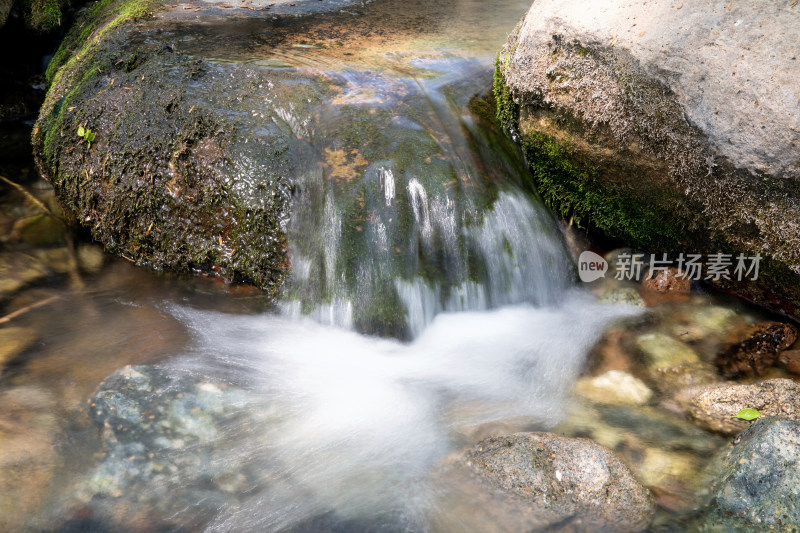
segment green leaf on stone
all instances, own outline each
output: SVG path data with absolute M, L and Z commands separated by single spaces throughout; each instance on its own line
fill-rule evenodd
M 84 137 L 85 134 L 85 130 L 83 126 L 79 126 L 77 131 L 77 135 L 80 137 Z
M 746 408 L 741 410 L 736 414 L 737 418 L 750 421 L 758 418 L 763 416 L 761 413 L 754 409 Z

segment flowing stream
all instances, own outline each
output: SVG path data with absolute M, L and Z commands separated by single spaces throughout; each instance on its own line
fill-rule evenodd
M 494 55 L 530 2 L 451 1 L 377 2 L 312 19 L 280 24 L 286 35 L 262 22 L 208 24 L 190 31 L 170 27 L 182 51 L 213 57 L 214 77 L 251 76 L 254 89 L 232 113 L 246 112 L 258 118 L 247 138 L 250 147 L 278 131 L 289 134 L 288 148 L 296 157 L 291 219 L 285 221 L 294 276 L 276 310 L 227 312 L 217 296 L 212 305 L 182 291 L 159 289 L 169 281 L 130 282 L 124 290 L 97 287 L 86 292 L 109 306 L 94 315 L 124 321 L 129 309 L 145 307 L 161 318 L 144 322 L 153 331 L 158 320 L 178 321 L 181 339 L 164 330 L 153 352 L 171 350 L 172 357 L 160 358 L 168 373 L 188 375 L 240 391 L 227 405 L 228 421 L 206 439 L 212 450 L 198 459 L 209 471 L 235 472 L 234 495 L 217 501 L 202 487 L 187 493 L 184 471 L 149 467 L 125 474 L 139 483 L 113 489 L 111 451 L 102 462 L 76 446 L 62 444 L 69 468 L 60 471 L 58 484 L 64 488 L 37 524 L 58 524 L 66 512 L 75 512 L 74 493 L 96 505 L 105 497 L 124 498 L 112 511 L 140 506 L 136 491 L 160 495 L 163 517 L 148 507 L 129 513 L 193 531 L 430 531 L 437 515 L 449 511 L 436 498 L 436 467 L 452 452 L 490 433 L 554 427 L 564 415 L 563 403 L 591 347 L 612 321 L 635 313 L 630 307 L 602 305 L 577 285 L 572 263 L 556 222 L 529 186 L 524 164 L 516 148 L 480 116 L 481 96 L 490 88 Z M 265 161 L 253 161 L 243 136 L 240 178 L 243 187 L 255 186 Z M 65 442 L 100 449 L 84 429 L 68 430 Z M 354 53 L 335 44 L 349 38 L 361 40 Z M 292 33 L 296 24 L 308 28 L 300 36 Z M 195 96 L 213 104 L 215 94 Z
M 446 2 L 433 8 L 426 2 L 382 2 L 363 7 L 365 18 L 378 13 L 389 37 L 375 41 L 355 31 L 365 42 L 346 58 L 321 39 L 286 43 L 256 52 L 234 39 L 223 54 L 204 38 L 184 42 L 189 52 L 216 55 L 222 80 L 240 68 L 251 69 L 257 95 L 242 106 L 267 126 L 252 131 L 254 143 L 269 127 L 290 133 L 289 149 L 304 162 L 295 169 L 291 219 L 286 224 L 294 276 L 276 315 L 234 316 L 168 303 L 167 310 L 192 330 L 192 349 L 173 365 L 201 376 L 217 375 L 249 391 L 243 408 L 256 427 L 235 425 L 224 439 L 235 443 L 218 458 L 258 473 L 251 493 L 234 504 L 225 504 L 207 526 L 210 532 L 330 528 L 337 530 L 425 530 L 437 508 L 432 470 L 450 453 L 488 431 L 553 427 L 565 413 L 561 404 L 582 367 L 586 353 L 610 322 L 632 311 L 599 304 L 575 286 L 574 270 L 555 220 L 528 186 L 524 165 L 514 147 L 475 111 L 474 101 L 490 88 L 494 53 L 517 18 L 527 6 L 523 1 L 500 7 L 482 2 Z M 425 30 L 416 36 L 392 18 L 418 12 Z M 241 182 L 257 181 L 257 164 L 242 167 Z
M 500 428 L 507 432 L 554 427 L 564 415 L 563 404 L 593 342 L 611 320 L 630 313 L 597 303 L 576 291 L 562 293 L 559 305 L 537 306 L 522 304 L 492 309 L 441 313 L 409 344 L 367 336 L 310 320 L 281 316 L 236 317 L 176 306 L 171 312 L 193 329 L 197 348 L 175 365 L 202 375 L 226 375 L 249 391 L 246 411 L 259 419 L 258 429 L 239 436 L 239 443 L 223 460 L 270 471 L 267 487 L 234 506 L 226 507 L 212 523 L 211 531 L 281 530 L 332 512 L 343 523 L 366 530 L 426 530 L 424 517 L 436 505 L 429 472 L 450 452 Z

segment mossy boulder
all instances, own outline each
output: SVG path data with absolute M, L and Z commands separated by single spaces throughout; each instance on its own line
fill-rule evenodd
M 53 185 L 59 199 L 108 251 L 154 268 L 202 272 L 233 281 L 249 282 L 275 295 L 288 267 L 284 229 L 291 189 L 290 175 L 295 171 L 288 156 L 291 129 L 253 117 L 242 97 L 269 80 L 252 69 L 217 64 L 179 51 L 171 39 L 142 39 L 142 33 L 157 32 L 166 23 L 159 15 L 169 15 L 168 6 L 145 0 L 100 0 L 82 11 L 46 70 L 50 87 L 32 138 L 38 169 Z
M 494 100 L 479 96 L 490 83 L 493 68 L 460 42 L 439 34 L 435 22 L 457 6 L 420 2 L 417 16 L 368 3 L 355 14 L 341 10 L 341 0 L 305 0 L 230 11 L 230 6 L 204 0 L 193 10 L 142 0 L 102 0 L 86 9 L 46 69 L 50 88 L 32 138 L 37 163 L 65 207 L 111 252 L 154 268 L 201 272 L 255 285 L 282 298 L 292 310 L 364 332 L 406 339 L 421 331 L 422 323 L 443 310 L 459 310 L 472 305 L 554 302 L 573 275 L 553 220 L 529 189 L 523 158 L 495 122 Z M 443 46 L 419 49 L 418 33 L 430 31 L 416 17 L 426 20 Z
M 509 38 L 498 58 L 495 91 L 500 107 L 498 116 L 522 145 L 541 195 L 558 213 L 634 245 L 658 252 L 722 253 L 764 256 L 757 282 L 720 279 L 715 284 L 792 315 L 800 317 L 800 237 L 796 230 L 800 214 L 800 165 L 796 156 L 800 140 L 800 106 L 795 81 L 800 75 L 800 64 L 792 45 L 800 40 L 800 14 L 788 4 L 749 3 L 722 8 L 706 3 L 675 4 L 664 0 L 637 5 L 615 0 L 595 6 L 564 0 L 537 1 Z

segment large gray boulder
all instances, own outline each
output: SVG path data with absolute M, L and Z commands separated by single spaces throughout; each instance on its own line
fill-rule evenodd
M 800 485 L 800 423 L 782 418 L 762 418 L 755 422 L 746 430 L 734 439 L 732 446 L 721 462 L 719 471 L 711 486 L 711 498 L 701 511 L 701 517 L 693 530 L 708 531 L 796 531 L 800 526 L 800 495 L 797 490 Z
M 564 215 L 581 219 L 611 235 L 657 251 L 709 253 L 719 251 L 765 255 L 758 282 L 747 285 L 720 279 L 719 285 L 730 286 L 755 299 L 799 317 L 800 221 L 800 98 L 797 81 L 800 77 L 800 10 L 789 2 L 730 3 L 614 0 L 592 3 L 564 0 L 536 0 L 499 55 L 495 88 L 502 120 L 522 142 L 542 196 Z

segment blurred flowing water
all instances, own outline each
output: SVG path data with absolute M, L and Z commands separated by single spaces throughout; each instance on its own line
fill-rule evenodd
M 242 106 L 268 127 L 291 133 L 288 149 L 302 161 L 295 169 L 291 219 L 286 221 L 293 275 L 276 315 L 242 317 L 169 304 L 169 312 L 189 327 L 195 340 L 189 354 L 173 364 L 201 376 L 215 375 L 249 391 L 246 413 L 258 423 L 230 429 L 233 446 L 220 458 L 264 475 L 249 495 L 220 509 L 208 526 L 209 531 L 298 530 L 426 530 L 431 513 L 437 513 L 430 472 L 448 454 L 489 431 L 553 427 L 565 412 L 561 404 L 582 367 L 585 354 L 610 322 L 632 311 L 599 304 L 575 286 L 573 267 L 555 220 L 532 191 L 517 149 L 480 112 L 491 83 L 494 54 L 527 6 L 525 2 L 380 2 L 364 7 L 362 16 L 338 15 L 357 25 L 348 38 L 363 41 L 345 54 L 321 34 L 336 24 L 323 17 L 301 33 L 315 38 L 291 38 L 254 50 L 251 32 L 232 40 L 224 51 L 205 38 L 185 42 L 188 51 L 216 56 L 219 70 L 250 68 L 257 96 Z M 402 25 L 410 13 L 418 13 L 416 32 Z M 258 179 L 252 167 L 244 167 L 240 180 Z
M 366 4 L 353 13 L 345 11 L 287 20 L 239 22 L 235 34 L 225 22 L 163 30 L 185 53 L 215 58 L 197 87 L 186 89 L 206 107 L 221 113 L 250 115 L 249 126 L 234 139 L 234 152 L 240 154 L 234 187 L 257 202 L 272 202 L 260 192 L 273 175 L 288 171 L 292 177 L 291 197 L 291 218 L 285 221 L 293 273 L 282 307 L 285 315 L 314 317 L 317 321 L 365 333 L 410 340 L 416 338 L 440 312 L 475 311 L 526 303 L 537 306 L 556 304 L 575 277 L 552 216 L 535 196 L 521 154 L 492 121 L 492 105 L 485 97 L 492 84 L 494 54 L 527 6 L 522 2 L 400 2 L 383 0 Z M 289 170 L 265 156 L 258 160 L 256 149 L 278 145 L 292 156 Z M 249 88 L 234 101 L 216 96 L 241 93 L 242 84 Z
M 630 314 L 632 310 L 599 304 L 578 291 L 564 291 L 558 304 L 538 306 L 527 304 L 440 314 L 410 343 L 366 336 L 338 327 L 286 316 L 237 317 L 182 307 L 171 307 L 173 315 L 191 327 L 196 344 L 190 355 L 174 364 L 195 374 L 223 376 L 250 392 L 245 410 L 259 421 L 254 429 L 231 428 L 237 444 L 220 459 L 264 473 L 264 487 L 219 513 L 209 527 L 209 531 L 315 530 L 309 521 L 332 513 L 342 530 L 427 530 L 427 515 L 438 512 L 430 472 L 447 454 L 485 434 L 499 429 L 509 432 L 552 427 L 563 418 L 563 403 L 592 343 L 611 320 Z
M 266 161 L 253 161 L 249 147 L 270 141 L 276 131 L 286 135 L 294 160 L 291 217 L 285 222 L 293 274 L 277 310 L 235 309 L 219 295 L 201 301 L 157 278 L 114 291 L 114 305 L 148 307 L 181 323 L 188 340 L 164 342 L 176 356 L 160 360 L 172 373 L 186 373 L 246 391 L 245 400 L 233 407 L 239 417 L 214 438 L 215 451 L 206 460 L 226 471 L 247 472 L 248 486 L 214 507 L 211 517 L 197 525 L 192 510 L 205 504 L 202 490 L 181 511 L 164 518 L 172 526 L 213 531 L 424 531 L 437 512 L 435 468 L 448 454 L 486 434 L 555 426 L 564 414 L 563 401 L 583 365 L 586 353 L 610 323 L 633 312 L 625 307 L 602 305 L 576 286 L 572 263 L 555 220 L 531 189 L 520 153 L 487 118 L 484 96 L 491 85 L 494 56 L 530 2 L 449 1 L 379 1 L 327 15 L 278 21 L 219 21 L 192 27 L 165 28 L 185 53 L 214 58 L 212 75 L 221 81 L 239 76 L 253 80 L 240 108 L 219 111 L 249 114 L 256 119 L 241 148 L 240 185 L 256 188 Z M 72 435 L 84 448 L 67 447 L 68 467 L 59 472 L 59 485 L 76 490 L 82 476 L 92 476 L 90 452 L 100 449 L 97 440 Z M 50 519 L 75 507 L 70 490 L 56 494 L 41 515 Z M 182 485 L 181 471 L 152 477 L 152 486 Z M 217 96 L 186 87 L 212 104 Z

